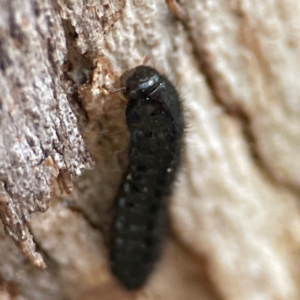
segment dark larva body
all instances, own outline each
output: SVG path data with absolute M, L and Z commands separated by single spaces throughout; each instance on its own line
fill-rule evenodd
M 146 66 L 140 66 L 127 72 L 120 78 L 125 88 L 124 94 L 128 101 L 126 116 L 128 126 L 130 133 L 129 156 L 129 165 L 116 200 L 114 221 L 112 228 L 112 236 L 110 253 L 111 267 L 112 271 L 122 284 L 129 289 L 138 289 L 145 283 L 155 263 L 159 257 L 167 220 L 167 199 L 171 192 L 172 187 L 180 161 L 184 125 L 182 108 L 177 91 L 167 78 L 161 75 L 153 68 Z

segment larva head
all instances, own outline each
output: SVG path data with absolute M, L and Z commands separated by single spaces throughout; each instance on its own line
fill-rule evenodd
M 124 96 L 129 99 L 134 99 L 138 98 L 142 96 L 148 95 L 158 87 L 160 83 L 161 79 L 160 75 L 154 68 L 147 66 L 141 65 L 124 73 L 121 77 L 121 84 L 125 88 L 124 92 Z

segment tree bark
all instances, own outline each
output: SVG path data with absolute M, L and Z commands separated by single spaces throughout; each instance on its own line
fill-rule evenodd
M 300 221 L 299 207 L 300 167 L 300 88 L 297 82 L 300 74 L 300 7 L 297 0 L 251 1 L 251 5 L 245 0 L 209 0 L 153 1 L 139 0 L 40 1 L 0 0 L 0 216 L 4 226 L 0 228 L 0 298 L 7 299 L 212 299 L 300 299 L 299 279 Z M 183 161 L 169 206 L 170 226 L 162 257 L 144 288 L 133 294 L 123 289 L 110 273 L 107 249 L 108 231 L 112 213 L 111 207 L 127 164 L 128 134 L 124 114 L 126 102 L 120 94 L 109 92 L 120 87 L 119 76 L 127 70 L 141 64 L 147 55 L 151 58 L 148 63 L 170 78 L 179 91 L 185 108 L 187 125 Z

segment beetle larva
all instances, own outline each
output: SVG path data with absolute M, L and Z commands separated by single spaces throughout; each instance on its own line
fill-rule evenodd
M 126 72 L 122 75 L 121 80 L 124 87 L 124 95 L 128 100 L 126 111 L 127 124 L 130 133 L 129 154 L 129 166 L 122 183 L 116 200 L 114 221 L 112 228 L 112 236 L 110 254 L 112 272 L 127 289 L 138 289 L 144 284 L 160 254 L 163 239 L 166 231 L 167 215 L 167 200 L 170 195 L 172 187 L 180 161 L 181 152 L 183 141 L 184 122 L 182 106 L 176 89 L 166 77 L 158 73 L 154 68 L 142 65 Z

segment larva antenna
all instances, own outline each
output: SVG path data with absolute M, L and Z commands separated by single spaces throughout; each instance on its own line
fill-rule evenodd
M 122 88 L 117 88 L 109 91 L 110 94 L 114 94 L 125 90 L 127 88 L 125 87 L 120 87 Z
M 144 59 L 142 63 L 142 65 L 146 65 L 150 59 L 150 55 L 148 54 L 147 54 Z

